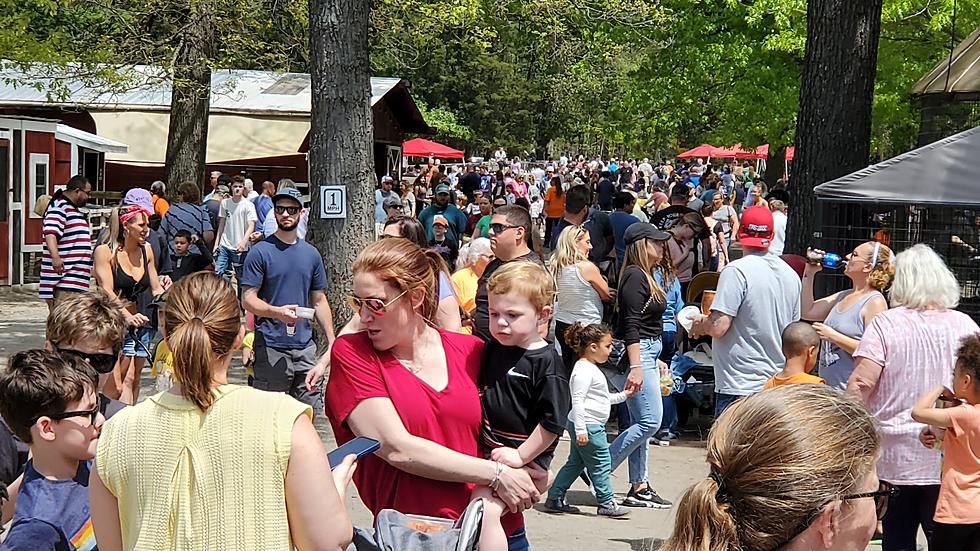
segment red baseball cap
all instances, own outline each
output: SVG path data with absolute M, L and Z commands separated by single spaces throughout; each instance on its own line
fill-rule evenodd
M 774 234 L 774 225 L 772 213 L 769 208 L 765 206 L 758 205 L 756 206 L 751 206 L 743 210 L 738 231 L 738 241 L 741 245 L 760 248 L 769 248 Z

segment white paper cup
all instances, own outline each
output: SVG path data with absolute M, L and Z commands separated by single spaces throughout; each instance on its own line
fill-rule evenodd
M 695 318 L 701 316 L 701 311 L 698 306 L 690 305 L 692 306 L 687 306 L 678 312 L 677 316 L 677 320 L 686 331 L 690 331 L 693 325 Z
M 306 319 L 310 320 L 314 319 L 315 314 L 315 310 L 312 308 L 300 307 L 295 308 L 295 313 L 297 317 Z

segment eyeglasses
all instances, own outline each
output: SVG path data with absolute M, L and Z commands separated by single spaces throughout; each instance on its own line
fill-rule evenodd
M 32 425 L 38 421 L 41 417 L 47 417 L 53 420 L 62 420 L 74 417 L 88 417 L 90 421 L 90 426 L 95 424 L 102 407 L 102 396 L 97 394 L 96 402 L 93 408 L 89 410 L 68 411 L 59 413 L 47 414 L 43 414 L 33 418 L 31 422 Z
M 387 308 L 409 291 L 407 289 L 397 296 L 386 302 L 381 299 L 375 298 L 361 298 L 354 295 L 348 296 L 348 303 L 355 312 L 360 312 L 363 307 L 367 307 L 372 314 L 378 316 L 382 316 L 387 312 Z
M 500 234 L 507 230 L 521 227 L 523 226 L 518 226 L 499 223 L 491 223 L 489 226 L 490 231 L 496 234 Z
M 878 491 L 851 494 L 843 496 L 837 499 L 844 501 L 868 498 L 874 498 L 877 518 L 878 521 L 882 520 L 888 509 L 889 499 L 895 497 L 899 494 L 899 489 L 887 482 L 880 481 Z M 773 548 L 774 550 L 781 548 L 808 529 L 815 519 L 822 513 L 826 503 L 808 514 L 788 539 L 783 543 Z
M 286 213 L 290 215 L 295 215 L 303 208 L 296 206 L 283 206 L 277 205 L 273 208 L 275 209 L 275 213 L 280 215 Z
M 77 358 L 85 361 L 100 374 L 107 374 L 112 372 L 117 360 L 116 354 L 100 353 L 87 353 L 76 350 L 57 347 L 55 348 L 59 353 Z

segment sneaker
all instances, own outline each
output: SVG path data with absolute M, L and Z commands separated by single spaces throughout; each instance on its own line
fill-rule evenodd
M 672 506 L 672 502 L 664 499 L 648 487 L 638 491 L 633 489 L 630 490 L 623 502 L 623 506 L 634 507 L 641 507 L 661 509 L 667 509 Z
M 662 439 L 660 435 L 649 438 L 649 444 L 655 446 L 666 447 L 670 445 L 669 439 L 667 439 L 665 435 Z
M 613 501 L 598 505 L 597 516 L 604 516 L 612 518 L 624 518 L 629 516 L 629 511 L 623 507 L 617 504 Z
M 574 506 L 569 505 L 563 500 L 547 499 L 544 505 L 545 512 L 554 513 L 563 513 L 576 514 L 580 513 L 580 509 Z

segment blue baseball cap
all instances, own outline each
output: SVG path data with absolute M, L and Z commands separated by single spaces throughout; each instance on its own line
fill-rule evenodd
M 302 196 L 300 192 L 296 189 L 292 188 L 283 188 L 278 191 L 272 198 L 273 204 L 280 198 L 286 198 L 295 200 L 300 206 L 303 206 Z

